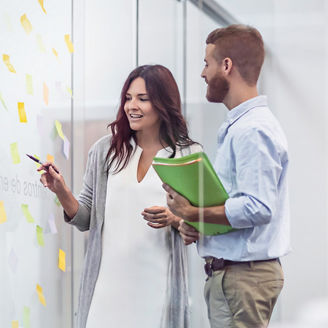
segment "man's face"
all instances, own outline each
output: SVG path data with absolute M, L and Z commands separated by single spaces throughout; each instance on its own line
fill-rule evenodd
M 206 52 L 204 62 L 205 60 L 205 66 L 203 70 L 201 76 L 206 80 L 204 81 L 208 84 L 206 98 L 211 102 L 215 102 L 219 103 L 223 102 L 229 90 L 229 82 L 224 76 L 222 72 L 222 68 L 214 57 L 214 53 L 215 45 L 213 44 L 208 44 L 206 47 Z

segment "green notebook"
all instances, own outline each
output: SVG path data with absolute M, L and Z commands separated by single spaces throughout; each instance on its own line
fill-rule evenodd
M 163 182 L 169 185 L 179 193 L 190 201 L 191 204 L 197 207 L 207 207 L 219 205 L 223 205 L 229 197 L 217 175 L 208 158 L 204 152 L 200 152 L 178 158 L 163 158 L 155 157 L 152 164 L 155 170 Z M 229 226 L 202 222 L 191 222 L 184 220 L 205 235 L 213 235 L 226 233 L 235 230 Z

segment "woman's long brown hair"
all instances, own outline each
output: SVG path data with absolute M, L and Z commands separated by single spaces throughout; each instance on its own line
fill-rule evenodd
M 130 142 L 132 137 L 136 142 L 135 132 L 130 127 L 129 122 L 124 110 L 126 95 L 132 81 L 139 77 L 144 79 L 148 96 L 153 107 L 159 116 L 160 122 L 160 142 L 171 147 L 173 152 L 170 157 L 174 158 L 176 151 L 176 146 L 187 146 L 194 143 L 189 137 L 186 123 L 182 115 L 180 95 L 176 82 L 172 74 L 166 67 L 159 65 L 145 65 L 136 68 L 131 72 L 126 80 L 122 89 L 120 104 L 117 115 L 116 120 L 108 125 L 111 131 L 112 135 L 109 151 L 106 158 L 108 162 L 108 170 L 112 168 L 114 162 L 116 162 L 112 173 L 117 173 L 126 167 L 133 151 L 133 147 Z

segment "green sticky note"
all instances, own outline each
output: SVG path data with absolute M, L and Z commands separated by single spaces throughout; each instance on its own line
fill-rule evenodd
M 24 215 L 28 223 L 33 223 L 35 221 L 30 212 L 29 213 L 28 204 L 21 204 L 21 208 Z
M 32 327 L 30 325 L 30 308 L 25 306 L 24 305 L 23 314 L 23 326 L 24 328 L 28 328 Z
M 64 135 L 62 129 L 62 124 L 57 120 L 55 120 L 55 124 L 56 130 L 60 138 L 64 140 Z
M 38 225 L 36 227 L 36 230 L 38 244 L 41 246 L 44 246 L 43 229 Z
M 15 142 L 10 144 L 10 150 L 13 164 L 17 164 L 20 163 L 20 158 L 18 149 L 18 145 L 17 142 Z
M 61 205 L 61 204 L 57 196 L 55 196 L 54 200 L 57 206 L 60 207 Z
M 1 102 L 3 107 L 8 111 L 8 109 L 2 95 L 0 91 L 0 100 Z
M 33 95 L 33 83 L 32 76 L 28 74 L 26 74 L 26 88 L 27 94 Z

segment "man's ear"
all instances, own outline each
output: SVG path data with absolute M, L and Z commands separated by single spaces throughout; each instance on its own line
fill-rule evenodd
M 222 71 L 224 75 L 229 75 L 232 69 L 232 60 L 228 57 L 227 57 L 222 60 Z

